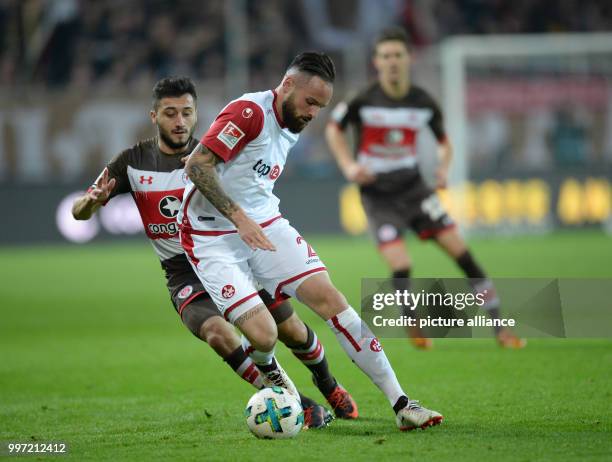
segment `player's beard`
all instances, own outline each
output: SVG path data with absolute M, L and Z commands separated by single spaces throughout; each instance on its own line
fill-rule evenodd
M 282 104 L 282 118 L 284 123 L 289 130 L 293 133 L 300 133 L 312 119 L 311 117 L 300 117 L 297 112 L 292 95 L 288 97 Z
M 188 131 L 187 136 L 184 142 L 176 142 L 172 140 L 171 136 L 160 127 L 158 125 L 158 132 L 159 136 L 164 143 L 169 147 L 174 150 L 182 149 L 187 146 L 195 128 L 195 127 Z

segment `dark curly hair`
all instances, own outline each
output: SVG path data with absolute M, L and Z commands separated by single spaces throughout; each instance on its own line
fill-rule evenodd
M 179 97 L 187 93 L 191 95 L 196 102 L 197 96 L 194 82 L 189 77 L 181 76 L 171 76 L 160 80 L 156 83 L 153 89 L 152 102 L 154 110 L 157 110 L 161 99 L 167 97 Z

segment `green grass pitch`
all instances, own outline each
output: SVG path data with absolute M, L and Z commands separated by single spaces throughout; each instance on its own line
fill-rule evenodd
M 333 372 L 359 402 L 361 417 L 355 422 L 335 421 L 327 430 L 303 432 L 291 441 L 258 441 L 248 431 L 241 413 L 253 390 L 234 376 L 216 355 L 182 326 L 169 301 L 157 259 L 147 243 L 0 249 L 0 441 L 66 441 L 72 460 L 274 460 L 380 461 L 385 460 L 515 460 L 612 460 L 612 340 L 533 339 L 524 351 L 502 351 L 490 339 L 436 341 L 433 352 L 415 352 L 404 339 L 383 340 L 388 355 L 408 393 L 445 415 L 444 425 L 423 431 L 399 433 L 386 400 L 350 362 L 327 327 L 302 306 L 297 309 L 323 340 Z M 549 236 L 472 240 L 473 251 L 492 276 L 535 277 L 612 277 L 612 238 L 593 232 L 567 232 Z M 387 273 L 369 240 L 343 237 L 311 237 L 311 242 L 323 258 L 338 286 L 355 305 L 359 298 L 360 277 L 381 277 Z M 458 276 L 457 270 L 434 246 L 409 240 L 417 277 Z M 280 345 L 277 354 L 304 393 L 321 400 L 305 369 Z

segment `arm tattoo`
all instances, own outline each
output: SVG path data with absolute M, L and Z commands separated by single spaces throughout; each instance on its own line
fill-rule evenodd
M 187 172 L 191 180 L 197 188 L 211 203 L 224 216 L 229 219 L 232 213 L 238 210 L 238 206 L 225 192 L 221 186 L 215 169 L 215 165 L 220 162 L 219 158 L 207 148 L 199 144 L 192 153 L 188 163 Z
M 257 315 L 259 313 L 267 309 L 263 304 L 261 304 L 249 310 L 245 313 L 239 317 L 237 319 L 235 323 L 236 326 L 240 326 L 241 324 Z

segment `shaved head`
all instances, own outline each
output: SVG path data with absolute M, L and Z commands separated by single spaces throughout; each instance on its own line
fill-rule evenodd
M 289 66 L 277 91 L 280 102 L 280 112 L 284 123 L 291 132 L 298 133 L 302 131 L 310 121 L 314 119 L 320 110 L 328 105 L 333 93 L 333 84 L 335 77 L 335 69 L 332 61 L 326 54 L 315 52 L 305 52 L 296 56 Z

